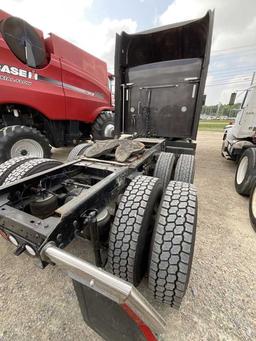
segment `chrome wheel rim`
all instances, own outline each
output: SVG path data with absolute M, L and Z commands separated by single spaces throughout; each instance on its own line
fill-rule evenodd
M 248 157 L 246 156 L 244 156 L 241 161 L 238 168 L 237 173 L 236 179 L 237 183 L 237 184 L 241 184 L 243 181 L 245 177 L 247 171 L 248 165 Z
M 11 149 L 10 154 L 11 158 L 23 156 L 42 157 L 44 156 L 44 152 L 42 146 L 36 141 L 32 139 L 23 139 L 14 143 Z
M 114 126 L 111 122 L 110 124 L 107 124 L 104 130 L 104 137 L 111 138 L 113 137 L 114 133 Z
M 254 218 L 256 217 L 256 188 L 255 186 L 252 194 L 251 206 L 251 210 Z

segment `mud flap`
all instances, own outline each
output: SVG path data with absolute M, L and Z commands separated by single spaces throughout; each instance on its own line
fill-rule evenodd
M 53 242 L 46 244 L 41 253 L 43 259 L 59 266 L 73 281 L 74 286 L 78 299 L 83 317 L 88 326 L 94 330 L 106 340 L 117 341 L 122 340 L 144 341 L 142 340 L 156 341 L 165 328 L 165 322 L 162 318 L 144 297 L 138 291 L 133 285 L 107 272 L 102 269 L 67 252 L 56 247 Z
M 123 341 L 139 340 L 143 341 L 148 340 L 157 340 L 157 338 L 152 334 L 151 338 L 146 338 L 139 326 L 135 321 L 131 319 L 124 307 L 90 288 L 78 282 L 73 280 L 75 290 L 83 317 L 88 326 L 99 334 L 104 340 L 113 341 L 125 340 Z

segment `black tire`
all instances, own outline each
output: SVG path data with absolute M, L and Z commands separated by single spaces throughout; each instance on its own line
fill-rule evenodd
M 97 118 L 93 125 L 92 126 L 92 134 L 95 140 L 110 139 L 114 137 L 114 113 L 109 111 L 105 111 L 107 112 L 102 112 Z M 109 132 L 111 134 L 106 134 L 107 127 L 113 126 L 113 129 L 110 129 Z
M 156 299 L 161 302 L 171 305 L 172 307 L 179 308 L 183 297 L 186 291 L 190 275 L 194 248 L 196 230 L 197 216 L 197 197 L 195 187 L 191 184 L 180 182 L 171 181 L 167 187 L 162 199 L 159 209 L 152 238 L 150 266 L 149 271 L 149 287 Z
M 174 168 L 175 161 L 176 159 L 175 154 L 171 153 L 161 152 L 158 158 L 155 168 L 153 176 L 160 179 L 162 181 L 163 185 L 163 189 L 165 189 L 170 181 L 171 179 Z
M 31 157 L 18 157 L 9 160 L 5 162 L 0 165 L 0 186 L 2 185 L 8 175 L 16 168 L 25 162 L 29 161 L 27 160 L 35 159 Z
M 194 155 L 181 154 L 178 160 L 175 168 L 174 181 L 180 181 L 189 183 L 193 183 L 194 181 L 195 167 L 195 159 Z
M 114 222 L 110 231 L 108 258 L 109 267 L 111 272 L 121 278 L 128 281 L 137 286 L 140 282 L 147 269 L 148 263 L 148 254 L 153 227 L 154 215 L 161 199 L 162 189 L 162 185 L 159 179 L 147 176 L 137 176 L 129 185 L 123 195 L 115 216 Z
M 242 154 L 237 166 L 235 177 L 235 186 L 237 193 L 238 193 L 245 196 L 249 196 L 250 194 L 251 189 L 252 185 L 252 181 L 255 174 L 256 162 L 256 148 L 248 148 Z
M 93 144 L 89 143 L 83 143 L 81 144 L 80 144 L 74 147 L 70 152 L 68 156 L 67 161 L 68 162 L 76 160 L 78 157 L 78 156 L 82 155 L 85 150 L 90 146 Z
M 28 176 L 38 173 L 43 171 L 57 166 L 62 164 L 62 162 L 52 159 L 34 159 L 25 162 L 21 164 L 21 165 L 17 167 L 10 173 L 8 175 L 5 179 L 2 185 L 6 185 L 17 181 Z
M 49 158 L 51 155 L 51 148 L 48 140 L 41 132 L 34 128 L 25 126 L 15 125 L 17 126 L 9 126 L 2 129 L 0 133 L 0 162 L 3 162 L 13 157 L 25 156 L 36 157 L 42 157 Z M 11 150 L 15 143 L 23 141 L 21 140 L 28 140 L 38 144 L 38 149 L 39 147 L 38 153 L 43 153 L 40 155 L 34 154 L 28 150 L 24 147 L 23 149 L 17 151 L 15 156 L 11 155 Z
M 225 150 L 225 144 L 227 143 L 225 143 L 227 135 L 226 131 L 223 136 L 223 137 L 222 141 L 223 139 L 221 150 L 221 156 L 225 158 L 225 154 L 223 153 L 227 150 Z
M 256 233 L 256 177 L 254 177 L 252 186 L 250 194 L 249 205 L 249 214 L 251 225 L 255 231 Z

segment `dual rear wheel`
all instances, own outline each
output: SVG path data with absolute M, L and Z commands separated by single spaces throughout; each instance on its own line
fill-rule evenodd
M 186 291 L 189 279 L 194 249 L 197 215 L 197 199 L 195 187 L 189 183 L 178 181 L 170 181 L 163 190 L 167 174 L 163 174 L 163 179 L 146 176 L 138 176 L 132 180 L 123 195 L 115 216 L 114 222 L 110 231 L 108 259 L 108 264 L 111 272 L 123 279 L 128 281 L 137 286 L 147 272 L 148 274 L 148 285 L 155 298 L 159 301 L 178 308 Z
M 170 181 L 170 180 L 179 181 L 190 183 L 194 183 L 195 165 L 195 159 L 194 155 L 182 154 L 178 156 L 172 153 L 161 152 L 158 158 L 155 168 L 153 176 L 159 178 L 162 182 L 164 190 Z

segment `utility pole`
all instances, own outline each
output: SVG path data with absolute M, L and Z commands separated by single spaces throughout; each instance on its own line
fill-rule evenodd
M 221 102 L 219 102 L 217 108 L 216 117 L 220 116 L 219 115 L 219 111 L 221 106 Z
M 256 73 L 254 70 L 251 81 L 251 84 L 249 85 L 253 85 Z

